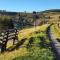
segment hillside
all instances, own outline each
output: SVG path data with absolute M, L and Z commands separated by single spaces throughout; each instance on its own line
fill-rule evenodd
M 4 10 L 0 10 L 0 29 L 9 29 L 17 27 L 15 28 L 19 27 L 18 28 L 20 27 L 20 29 L 26 27 L 37 25 L 37 26 L 48 23 L 53 23 L 60 22 L 60 9 L 51 9 L 53 10 L 48 10 L 40 12 L 37 12 L 33 11 L 32 13 L 22 12 L 9 12 Z M 9 26 L 8 24 L 9 22 Z M 15 23 L 16 23 L 16 24 L 15 25 Z
M 57 9 L 53 10 L 55 9 L 51 10 L 49 10 L 43 11 L 38 13 L 38 12 L 33 11 L 33 13 L 21 12 L 14 12 L 0 11 L 0 31 L 1 29 L 3 30 L 7 30 L 4 32 L 2 30 L 1 34 L 0 39 L 1 46 L 1 50 L 5 50 L 1 53 L 0 54 L 0 60 L 54 60 L 56 59 L 58 55 L 55 54 L 60 54 L 58 53 L 57 52 L 55 53 L 54 49 L 55 50 L 58 51 L 60 49 L 60 44 L 58 45 L 55 40 L 58 40 L 56 41 L 60 42 L 60 33 L 59 28 L 60 30 L 60 23 L 59 25 L 60 19 L 60 11 L 59 9 L 55 10 Z M 56 47 L 59 48 L 58 50 L 56 49 Z M 58 23 L 58 24 L 55 23 L 59 22 Z M 13 31 L 13 32 L 11 31 L 12 29 Z M 52 40 L 55 39 L 54 41 Z M 5 46 L 4 44 L 5 42 Z M 10 38 L 12 39 L 9 39 Z M 54 45 L 55 44 L 57 45 Z

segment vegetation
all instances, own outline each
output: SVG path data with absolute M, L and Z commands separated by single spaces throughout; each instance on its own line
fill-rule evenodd
M 0 53 L 0 60 L 54 60 L 55 58 L 55 56 L 53 52 L 51 51 L 50 42 L 49 38 L 47 37 L 46 30 L 48 26 L 52 23 L 54 23 L 51 27 L 52 30 L 57 40 L 58 38 L 60 41 L 60 30 L 59 32 L 60 29 L 58 25 L 56 24 L 55 24 L 56 23 L 60 22 L 60 10 L 46 10 L 48 11 L 38 12 L 33 11 L 33 13 L 26 13 L 26 11 L 24 12 L 12 12 L 0 11 L 0 30 L 3 29 L 12 29 L 16 27 L 17 29 L 17 26 L 15 24 L 19 25 L 18 28 L 22 29 L 20 30 L 18 35 L 19 43 L 18 42 L 19 47 L 16 47 L 15 50 L 9 52 L 7 51 L 3 53 Z M 14 48 L 12 40 L 8 42 L 7 47 L 8 48 L 12 48 L 13 47 Z M 50 24 L 45 24 L 48 23 Z M 19 44 L 20 43 L 22 44 Z
M 46 25 L 48 24 L 45 25 L 36 27 L 36 30 L 33 29 L 35 28 L 25 29 L 25 30 L 26 33 L 23 32 L 26 38 L 27 38 L 25 42 L 24 40 L 24 43 L 16 50 L 9 52 L 7 52 L 0 54 L 0 60 L 45 60 L 43 59 L 48 60 L 54 60 L 55 57 L 51 50 L 50 43 L 50 42 L 46 34 L 46 30 L 49 25 L 50 24 Z M 18 37 L 20 38 L 20 33 Z M 27 30 L 30 32 L 26 32 Z M 22 37 L 24 36 L 22 35 L 21 35 Z M 22 39 L 21 37 L 21 39 L 20 42 Z M 43 28 L 44 26 L 44 30 Z M 27 35 L 28 33 L 28 37 Z M 39 28 L 38 29 L 38 27 L 39 27 Z M 21 34 L 22 34 L 22 33 L 21 32 Z
M 53 32 L 56 38 L 60 39 L 60 29 L 57 24 L 55 24 L 50 28 L 52 28 L 52 32 Z
M 33 11 L 33 13 L 27 13 L 26 11 L 24 12 L 8 12 L 4 10 L 2 10 L 4 11 L 0 10 L 0 29 L 10 29 L 15 27 L 17 27 L 12 24 L 15 23 L 11 21 L 15 21 L 17 25 L 19 25 L 20 30 L 21 29 L 26 27 L 35 26 L 33 25 L 37 26 L 36 25 L 38 26 L 44 24 L 48 23 L 46 22 L 50 23 L 54 22 L 55 23 L 59 21 L 60 21 L 60 17 L 59 19 L 60 15 L 60 13 L 59 9 L 54 9 L 56 10 L 52 9 L 54 10 L 48 10 L 40 12 Z M 9 24 L 9 25 L 8 26 L 8 24 Z
M 13 23 L 11 17 L 6 15 L 0 15 L 0 30 L 3 29 L 10 29 L 8 28 L 12 29 L 13 27 Z
M 42 59 L 49 60 L 53 60 L 55 58 L 52 52 L 51 51 L 51 47 L 49 46 L 50 42 L 46 35 L 46 32 L 40 32 L 40 31 L 37 33 L 35 32 L 31 34 L 30 40 L 29 43 L 27 41 L 26 43 L 28 47 L 27 46 L 27 50 L 28 50 L 30 54 L 26 56 L 20 56 L 13 59 L 14 60 L 44 60 Z

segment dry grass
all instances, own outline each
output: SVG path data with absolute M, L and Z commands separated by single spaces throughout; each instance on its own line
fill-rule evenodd
M 26 37 L 31 33 L 37 31 L 45 31 L 46 29 L 49 25 L 50 24 L 45 24 L 41 26 L 37 26 L 35 29 L 35 27 L 27 29 L 24 29 L 20 31 L 18 36 L 20 41 L 21 39 Z
M 25 47 L 21 48 L 17 50 L 15 50 L 11 52 L 6 52 L 2 54 L 0 54 L 0 60 L 12 60 L 14 58 L 21 56 L 27 56 L 29 53 L 27 49 L 28 48 L 23 48 Z M 46 25 L 38 26 L 36 27 L 36 31 L 34 27 L 33 28 L 25 29 L 24 29 L 20 31 L 18 36 L 20 40 L 21 37 L 21 39 L 25 37 L 28 37 L 30 33 L 37 31 L 45 31 L 46 29 L 49 25 L 50 24 L 44 24 Z M 25 43 L 29 41 L 27 39 Z M 20 32 L 21 32 L 21 33 L 20 34 Z
M 20 49 L 12 51 L 13 52 L 6 52 L 2 54 L 0 54 L 0 60 L 11 60 L 16 57 L 23 56 L 25 56 L 29 54 L 29 53 L 26 48 L 20 48 Z
M 56 26 L 58 25 L 54 25 L 51 27 L 53 32 L 55 36 L 55 37 L 60 39 L 60 29 Z

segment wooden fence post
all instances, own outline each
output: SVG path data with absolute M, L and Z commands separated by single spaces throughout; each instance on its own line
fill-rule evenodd
M 16 28 L 15 31 L 15 36 L 13 42 L 13 46 L 14 44 L 15 46 L 18 41 L 18 32 Z
M 2 48 L 2 52 L 6 51 L 6 46 L 8 39 L 9 30 L 7 30 L 4 34 L 3 41 L 2 45 L 3 44 Z
M 2 50 L 3 48 L 2 49 L 3 44 L 2 44 L 4 36 L 4 33 L 1 32 L 0 41 L 0 52 L 4 51 Z
M 3 39 L 2 38 L 2 43 L 1 52 L 4 52 L 6 50 L 5 45 L 5 41 L 6 39 L 4 37 L 5 33 L 3 31 L 2 35 Z

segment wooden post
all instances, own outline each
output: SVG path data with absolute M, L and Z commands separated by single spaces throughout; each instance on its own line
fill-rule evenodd
M 2 45 L 3 47 L 2 41 L 3 43 L 4 33 L 1 32 L 0 41 L 0 52 L 4 51 L 3 50 L 3 48 Z
M 5 45 L 5 41 L 4 43 L 5 40 L 4 35 L 6 34 L 2 33 L 2 37 L 3 37 L 2 43 L 1 52 L 4 52 L 6 50 Z
M 16 28 L 15 31 L 15 37 L 13 41 L 13 45 L 17 45 L 16 44 L 18 41 L 18 32 Z
M 8 29 L 4 35 L 3 42 L 2 50 L 3 52 L 6 51 L 6 47 L 8 39 L 9 30 Z M 6 36 L 6 37 L 5 38 L 5 36 Z

